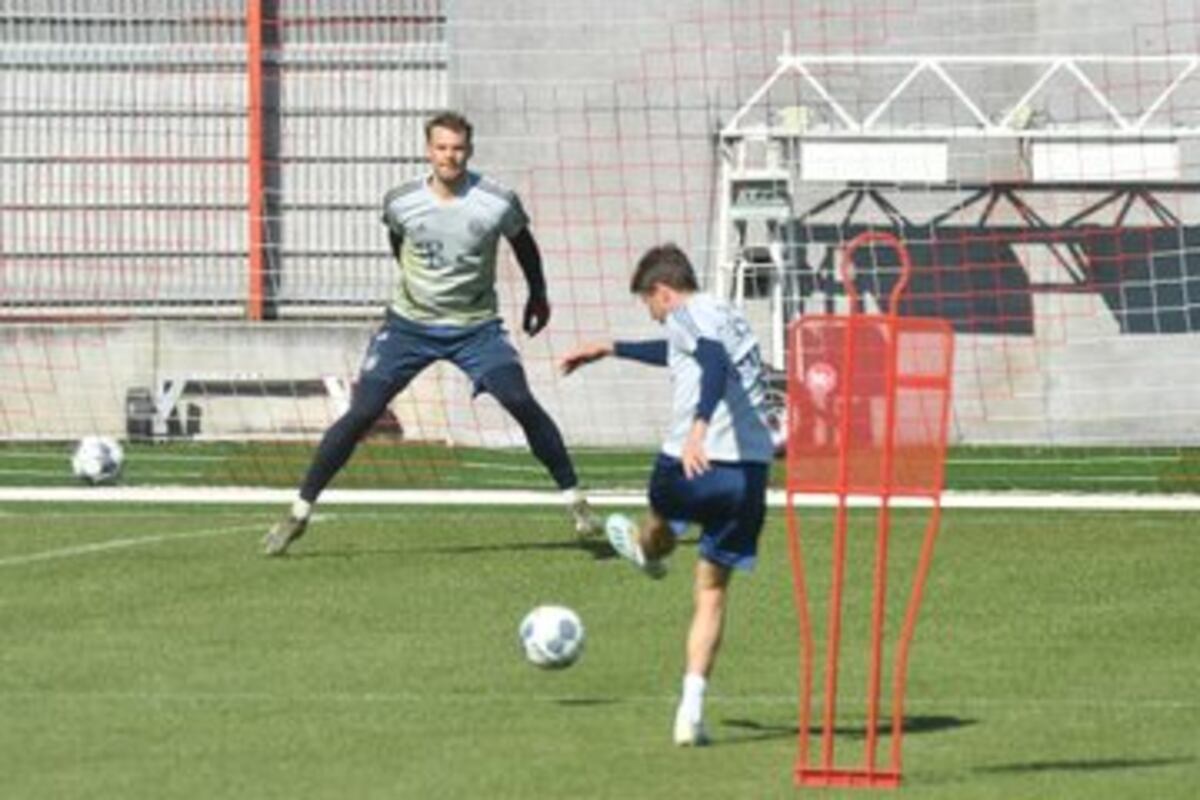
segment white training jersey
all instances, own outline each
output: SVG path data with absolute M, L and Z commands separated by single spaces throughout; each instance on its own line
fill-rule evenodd
M 429 187 L 427 178 L 412 181 L 388 192 L 384 200 L 382 220 L 390 230 L 404 237 L 398 262 L 399 273 L 392 306 L 397 314 L 423 324 L 467 326 L 498 317 L 496 285 L 496 259 L 499 237 L 513 237 L 529 224 L 516 193 L 477 173 L 468 173 L 467 189 L 459 196 L 447 201 L 437 197 Z
M 711 418 L 707 432 L 706 449 L 709 459 L 721 461 L 743 461 L 771 463 L 774 449 L 765 414 L 767 383 L 758 343 L 744 315 L 730 304 L 703 294 L 693 294 L 685 304 L 673 310 L 664 321 L 667 332 L 668 360 L 673 390 L 672 425 L 661 451 L 678 459 L 694 421 L 701 390 L 701 367 L 695 356 L 697 344 L 701 338 L 713 340 L 724 348 L 732 365 L 722 396 Z

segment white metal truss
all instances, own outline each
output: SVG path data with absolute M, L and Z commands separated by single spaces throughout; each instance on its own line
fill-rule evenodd
M 747 279 L 766 277 L 765 300 L 773 319 L 768 360 L 777 369 L 783 361 L 783 302 L 785 282 L 797 265 L 791 263 L 795 191 L 804 183 L 850 186 L 958 186 L 949 173 L 948 147 L 956 140 L 1008 140 L 1030 161 L 1028 186 L 1072 190 L 1107 190 L 1112 198 L 1126 198 L 1125 210 L 1138 197 L 1151 204 L 1158 186 L 1184 188 L 1177 155 L 1181 140 L 1200 138 L 1200 113 L 1191 114 L 1180 124 L 1177 106 L 1200 78 L 1200 54 L 1155 56 L 1025 55 L 795 55 L 786 40 L 775 69 L 720 130 L 713 290 L 743 304 Z M 1141 109 L 1121 111 L 1111 91 L 1088 77 L 1096 68 L 1154 72 L 1163 85 Z M 945 90 L 945 97 L 965 110 L 950 123 L 897 121 L 899 107 L 924 75 Z M 831 66 L 884 73 L 891 86 L 882 99 L 865 110 L 822 78 Z M 1045 120 L 1034 112 L 1040 98 L 1049 96 L 1052 80 L 1090 98 L 1100 111 L 1085 118 Z M 954 78 L 971 68 L 1003 76 L 1007 67 L 1022 78 L 1004 83 L 1014 101 L 998 110 Z M 807 112 L 793 117 L 771 94 L 787 80 L 799 81 L 818 97 L 824 118 L 814 125 Z M 823 163 L 845 166 L 833 177 L 807 168 L 806 153 L 828 151 Z M 870 155 L 886 159 L 890 177 L 872 176 Z M 1107 163 L 1110 174 L 1086 174 L 1082 167 L 1096 161 Z M 1167 159 L 1158 173 L 1145 169 L 1153 156 Z M 1060 149 L 1077 175 L 1053 162 Z M 923 154 L 929 156 L 928 170 L 921 163 Z M 1022 187 L 1003 190 L 1014 196 Z M 1106 158 L 1087 158 L 1098 151 Z M 1114 199 L 1093 207 L 1107 207 Z
M 1200 55 L 1126 56 L 1044 55 L 902 55 L 874 56 L 800 55 L 785 53 L 779 57 L 776 69 L 721 130 L 721 139 L 728 141 L 745 137 L 895 140 L 909 138 L 989 138 L 1098 140 L 1172 140 L 1200 137 L 1200 125 L 1182 125 L 1158 120 L 1161 110 L 1190 78 L 1200 79 Z M 827 105 L 840 125 L 807 130 L 796 126 L 746 123 L 746 119 L 779 82 L 791 74 L 800 77 Z M 925 125 L 915 128 L 887 125 L 884 116 L 925 72 L 935 77 L 969 114 L 970 122 L 959 125 Z M 813 72 L 822 66 L 879 67 L 908 68 L 884 99 L 859 119 Z M 1044 127 L 1030 126 L 1024 114 L 1039 94 L 1056 75 L 1066 75 L 1095 100 L 1108 119 Z M 950 68 L 983 67 L 998 69 L 1004 67 L 1040 67 L 1040 73 L 1012 106 L 993 116 L 952 77 Z M 1090 79 L 1084 69 L 1089 65 L 1167 68 L 1171 80 L 1145 108 L 1134 114 L 1122 114 L 1107 91 Z

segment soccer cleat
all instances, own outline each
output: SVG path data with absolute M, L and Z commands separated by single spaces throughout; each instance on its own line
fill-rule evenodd
M 708 735 L 702 720 L 691 721 L 684 715 L 677 713 L 674 726 L 673 739 L 675 745 L 683 747 L 701 747 L 711 744 L 711 740 Z
M 619 555 L 628 560 L 650 577 L 656 579 L 662 578 L 666 573 L 666 565 L 662 560 L 648 559 L 645 555 L 638 540 L 638 530 L 636 524 L 629 518 L 620 514 L 612 514 L 607 519 L 605 525 L 605 534 L 610 544 Z
M 274 525 L 262 540 L 264 554 L 268 556 L 280 556 L 285 554 L 289 546 L 304 534 L 308 523 L 307 518 L 297 518 L 288 513 L 284 518 Z
M 588 539 L 598 535 L 603 527 L 599 518 L 595 513 L 586 498 L 581 497 L 569 505 L 569 511 L 572 518 L 576 535 L 580 539 Z

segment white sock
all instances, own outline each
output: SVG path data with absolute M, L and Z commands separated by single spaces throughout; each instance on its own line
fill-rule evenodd
M 295 519 L 307 519 L 311 513 L 312 509 L 312 504 L 298 497 L 293 503 L 291 509 L 291 516 Z
M 567 506 L 573 506 L 581 500 L 586 499 L 584 495 L 580 490 L 578 486 L 574 486 L 567 489 L 562 490 L 562 496 Z
M 678 712 L 691 722 L 698 722 L 702 719 L 704 695 L 707 684 L 706 678 L 701 675 L 688 673 L 684 676 L 683 683 L 682 697 Z

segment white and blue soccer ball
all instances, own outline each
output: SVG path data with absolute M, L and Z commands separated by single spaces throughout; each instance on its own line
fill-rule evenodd
M 72 471 L 75 477 L 89 484 L 96 485 L 115 482 L 119 476 L 124 463 L 124 451 L 118 442 L 110 437 L 100 436 L 86 436 L 79 441 L 73 453 L 71 461 Z
M 574 663 L 582 655 L 585 639 L 585 629 L 579 616 L 572 609 L 559 605 L 540 605 L 532 610 L 523 618 L 518 629 L 520 643 L 526 659 L 535 666 L 546 669 L 563 669 Z

